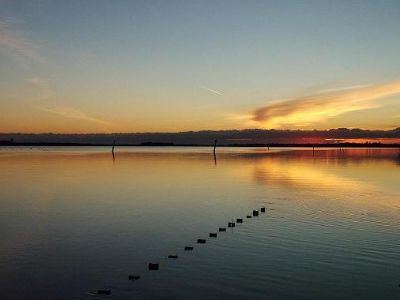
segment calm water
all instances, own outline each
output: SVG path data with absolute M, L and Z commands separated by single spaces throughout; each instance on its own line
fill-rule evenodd
M 113 293 L 107 299 L 400 299 L 400 161 L 397 150 L 372 149 L 318 150 L 313 154 L 312 150 L 219 149 L 216 163 L 208 148 L 119 148 L 113 161 L 109 148 L 0 148 L 0 265 L 1 299 L 93 299 L 87 292 L 102 288 L 111 288 Z M 208 234 L 227 224 L 232 218 L 245 217 L 252 209 L 267 206 L 267 213 L 248 220 L 214 239 L 208 239 Z M 160 271 L 147 271 L 147 262 L 160 262 Z M 134 282 L 127 280 L 128 273 L 142 275 L 141 279 Z M 185 245 L 195 245 L 194 252 L 183 252 Z M 207 238 L 207 244 L 196 244 L 197 238 Z M 167 259 L 168 254 L 179 254 L 178 260 Z

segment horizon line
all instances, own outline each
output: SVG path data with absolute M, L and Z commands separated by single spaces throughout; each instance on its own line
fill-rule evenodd
M 255 128 L 233 129 L 207 129 L 197 130 L 175 131 L 157 131 L 117 132 L 106 133 L 104 132 L 46 132 L 0 132 L 0 135 L 22 134 L 33 135 L 50 135 L 48 134 L 57 135 L 104 135 L 127 134 L 169 134 L 188 133 L 211 132 L 218 132 L 241 131 L 278 131 L 309 132 L 316 131 L 325 132 L 333 130 L 350 130 L 373 131 L 393 131 L 400 130 L 400 125 L 391 129 L 369 129 L 354 127 L 341 127 L 325 129 L 289 129 L 261 128 Z

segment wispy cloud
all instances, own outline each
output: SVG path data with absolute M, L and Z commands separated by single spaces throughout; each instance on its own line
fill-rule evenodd
M 37 94 L 30 97 L 29 101 L 34 102 L 43 101 L 51 99 L 54 95 L 54 93 L 50 86 L 45 78 L 39 77 L 32 77 L 34 78 L 29 78 L 28 81 L 30 83 L 36 87 L 38 91 Z
M 389 96 L 400 94 L 400 81 L 396 81 L 377 85 L 361 86 L 352 87 L 320 92 L 310 95 L 276 102 L 254 109 L 250 119 L 265 127 L 277 128 L 287 126 L 304 126 L 349 112 L 368 109 L 382 106 L 382 103 L 378 103 L 377 100 Z
M 110 123 L 106 121 L 92 116 L 75 108 L 51 104 L 49 100 L 53 100 L 55 95 L 53 90 L 48 82 L 46 78 L 40 77 L 33 77 L 28 79 L 28 82 L 35 86 L 37 91 L 35 94 L 27 98 L 28 100 L 35 109 L 64 117 L 64 118 L 75 119 L 89 122 L 104 126 L 108 128 L 112 127 Z
M 59 115 L 66 118 L 77 119 L 86 121 L 98 124 L 110 126 L 111 124 L 108 122 L 91 116 L 85 113 L 74 108 L 68 107 L 54 106 L 52 107 L 36 106 L 37 109 L 50 113 L 54 114 Z
M 214 89 L 209 88 L 205 86 L 201 86 L 199 87 L 214 94 L 216 94 L 222 96 L 223 94 L 222 92 Z
M 34 77 L 27 80 L 36 87 L 38 91 L 36 95 L 32 96 L 29 100 L 35 109 L 49 113 L 61 116 L 65 118 L 74 119 L 80 120 L 100 125 L 108 131 L 108 128 L 112 127 L 111 123 L 101 119 L 92 116 L 75 108 L 50 104 L 48 100 L 52 100 L 54 93 L 50 86 L 45 78 L 38 77 Z
M 7 18 L 0 18 L 0 46 L 8 48 L 18 55 L 32 60 L 41 63 L 45 63 L 46 61 L 42 56 L 38 54 L 37 49 L 38 47 L 29 39 L 23 34 L 21 30 L 17 30 L 15 27 L 16 23 L 15 19 Z

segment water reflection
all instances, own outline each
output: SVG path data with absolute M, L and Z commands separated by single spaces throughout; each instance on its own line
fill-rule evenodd
M 321 149 L 309 150 L 220 148 L 215 156 L 209 148 L 136 148 L 118 147 L 110 159 L 110 149 L 100 148 L 48 149 L 16 151 L 0 151 L 2 174 L 0 178 L 0 235 L 2 239 L 0 250 L 0 278 L 5 299 L 53 298 L 62 299 L 86 299 L 86 292 L 100 287 L 112 288 L 114 299 L 207 298 L 221 299 L 266 298 L 335 298 L 344 294 L 353 299 L 395 298 L 398 294 L 397 281 L 400 275 L 400 247 L 398 243 L 400 228 L 399 158 L 397 150 L 379 149 Z M 183 248 L 235 218 L 242 218 L 254 208 L 267 205 L 267 214 L 262 218 L 255 218 L 209 242 L 197 252 L 180 252 Z M 146 272 L 148 261 L 162 261 L 160 270 L 149 277 Z M 146 274 L 134 286 L 125 278 L 132 273 Z M 179 260 L 172 263 L 165 260 L 170 253 L 179 254 Z M 21 283 L 22 277 L 31 284 Z
M 254 177 L 257 182 L 263 182 L 267 184 L 275 185 L 275 184 L 293 188 L 297 187 L 309 189 L 330 188 L 362 189 L 373 184 L 373 180 L 367 183 L 365 179 L 376 176 L 377 182 L 385 167 L 392 171 L 395 179 L 398 171 L 392 166 L 396 165 L 396 158 L 392 150 L 388 150 L 352 149 L 342 149 L 340 150 L 315 150 L 315 153 L 310 158 L 310 151 L 305 150 L 293 151 L 289 151 L 259 158 L 259 162 L 254 165 Z M 350 169 L 345 167 L 350 165 Z
M 329 165 L 329 162 L 307 162 L 297 159 L 285 159 L 281 160 L 274 158 L 259 159 L 261 160 L 254 166 L 254 179 L 256 182 L 272 186 L 279 186 L 284 188 L 301 189 L 313 190 L 318 189 L 343 189 L 356 191 L 365 188 L 368 184 L 360 180 L 339 173 L 332 170 Z

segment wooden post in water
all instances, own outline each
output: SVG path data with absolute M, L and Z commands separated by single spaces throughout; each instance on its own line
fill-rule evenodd
M 214 143 L 213 154 L 215 167 L 217 165 L 216 150 L 217 140 L 215 140 Z

